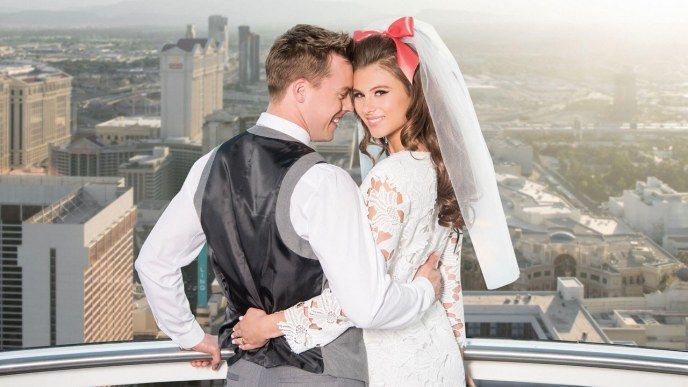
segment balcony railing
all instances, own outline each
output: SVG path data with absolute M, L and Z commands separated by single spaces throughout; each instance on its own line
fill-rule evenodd
M 506 382 L 510 385 L 527 384 L 594 386 L 612 385 L 635 386 L 688 386 L 688 352 L 673 351 L 614 345 L 540 341 L 523 341 L 492 339 L 469 339 L 466 357 L 471 374 L 478 381 Z M 0 352 L 0 386 L 88 386 L 224 379 L 227 372 L 226 362 L 217 372 L 208 368 L 195 368 L 190 365 L 190 360 L 207 359 L 207 354 L 181 350 L 170 341 L 148 341 L 119 343 L 74 345 Z M 225 350 L 221 353 L 224 360 L 230 356 L 232 351 Z

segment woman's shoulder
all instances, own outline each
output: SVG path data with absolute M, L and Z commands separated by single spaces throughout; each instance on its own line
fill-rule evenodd
M 415 152 L 404 151 L 395 153 L 376 163 L 364 180 L 364 185 L 369 184 L 373 180 L 387 182 L 395 186 L 400 190 L 404 190 L 409 184 L 414 184 L 413 181 L 418 179 L 419 173 L 427 171 L 434 172 L 431 167 L 431 162 L 427 153 L 423 152 Z M 415 181 L 415 183 L 424 183 L 421 181 Z

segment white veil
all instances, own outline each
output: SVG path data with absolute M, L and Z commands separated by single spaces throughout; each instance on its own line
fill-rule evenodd
M 520 275 L 497 186 L 493 163 L 483 137 L 470 95 L 456 60 L 432 26 L 414 19 L 414 36 L 401 40 L 413 46 L 417 52 L 420 60 L 420 75 L 425 96 L 437 135 L 441 153 L 462 213 L 488 289 L 494 289 L 514 282 Z M 374 24 L 364 29 L 384 31 L 395 19 L 388 19 Z M 364 171 L 362 167 L 361 176 L 365 177 Z

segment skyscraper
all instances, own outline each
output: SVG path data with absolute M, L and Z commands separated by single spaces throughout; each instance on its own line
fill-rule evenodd
M 260 77 L 260 36 L 250 31 L 250 26 L 239 26 L 239 71 L 238 75 L 239 83 L 244 85 L 257 82 Z
M 48 150 L 50 145 L 58 145 L 70 142 L 72 78 L 63 72 L 51 67 L 36 63 L 2 63 L 0 67 L 0 76 L 4 75 L 9 78 L 9 163 L 11 167 L 20 168 L 30 166 L 45 161 L 48 157 Z
M 613 110 L 612 115 L 613 119 L 625 122 L 634 122 L 637 118 L 636 80 L 635 74 L 628 72 L 629 73 L 620 74 L 615 77 L 614 90 Z
M 258 82 L 260 78 L 260 35 L 252 33 L 250 41 L 250 61 L 249 59 L 250 67 L 250 81 L 253 83 Z
M 6 172 L 9 168 L 9 100 L 9 82 L 0 74 L 0 173 Z
M 208 37 L 216 42 L 224 51 L 224 56 L 223 63 L 226 68 L 228 64 L 228 57 L 229 53 L 228 44 L 228 18 L 220 15 L 211 15 L 208 20 L 209 35 Z
M 120 165 L 126 162 L 132 157 L 138 154 L 146 153 L 146 150 L 138 144 L 131 144 L 111 146 L 106 146 L 96 139 L 84 137 L 77 140 L 71 143 L 57 147 L 51 147 L 50 152 L 50 159 L 49 166 L 51 175 L 74 176 L 91 176 L 95 177 L 108 176 L 118 176 L 118 169 Z
M 251 37 L 250 26 L 238 26 L 239 39 L 238 44 L 239 58 L 239 62 L 238 75 L 239 83 L 243 85 L 248 83 L 250 79 L 250 66 L 249 62 L 250 58 L 250 49 L 251 45 L 250 43 Z
M 224 58 L 224 52 L 221 46 L 214 45 L 211 40 L 203 38 L 182 38 L 175 44 L 166 44 L 162 47 L 160 61 L 161 91 L 161 134 L 163 139 L 184 137 L 194 140 L 200 140 L 203 121 L 205 116 L 222 107 L 222 101 Z
M 136 216 L 132 189 L 124 189 L 124 178 L 47 177 L 43 176 L 0 176 L 0 273 L 3 285 L 0 294 L 3 306 L 0 310 L 0 350 L 28 347 L 122 340 L 132 340 L 133 232 Z
M 172 184 L 173 175 L 172 164 L 172 158 L 169 148 L 160 146 L 161 147 L 154 147 L 152 155 L 139 155 L 133 156 L 130 160 L 119 167 L 119 171 L 120 175 L 126 178 L 127 185 L 134 188 L 134 199 L 137 203 L 142 200 L 146 199 L 161 200 L 170 200 L 174 194 Z

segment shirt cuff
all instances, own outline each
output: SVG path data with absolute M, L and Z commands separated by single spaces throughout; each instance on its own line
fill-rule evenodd
M 420 289 L 423 294 L 423 306 L 422 311 L 425 312 L 435 301 L 435 292 L 434 288 L 431 283 L 427 278 L 423 277 L 416 277 L 412 282 L 416 287 Z
M 188 332 L 182 335 L 178 336 L 176 342 L 180 348 L 185 349 L 190 349 L 197 345 L 203 340 L 205 336 L 205 332 L 197 321 L 194 318 L 192 329 Z

